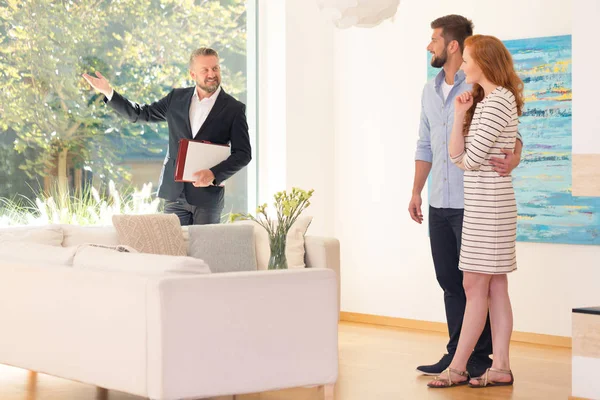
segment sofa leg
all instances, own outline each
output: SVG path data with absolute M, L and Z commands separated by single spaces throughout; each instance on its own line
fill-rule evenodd
M 29 393 L 35 393 L 36 391 L 37 383 L 37 379 L 38 375 L 36 371 L 28 371 L 27 384 L 27 389 Z
M 96 400 L 108 400 L 108 390 L 104 388 L 98 387 L 96 389 Z
M 328 385 L 323 385 L 323 399 L 326 400 L 334 400 L 334 392 L 335 384 L 326 384 Z

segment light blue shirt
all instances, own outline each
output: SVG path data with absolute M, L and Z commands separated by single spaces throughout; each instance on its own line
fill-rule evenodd
M 454 84 L 445 101 L 442 89 L 442 84 L 445 78 L 445 72 L 442 68 L 439 74 L 425 85 L 422 95 L 422 103 L 418 142 L 415 159 L 432 163 L 432 167 L 430 175 L 429 196 L 429 202 L 432 207 L 439 208 L 449 208 L 460 209 L 464 208 L 464 194 L 463 171 L 452 163 L 449 156 L 448 145 L 452 130 L 454 119 L 454 101 L 457 96 L 472 89 L 471 85 L 466 83 L 464 71 L 460 70 L 455 74 Z

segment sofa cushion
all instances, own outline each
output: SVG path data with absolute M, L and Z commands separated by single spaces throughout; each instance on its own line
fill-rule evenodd
M 187 255 L 187 250 L 179 219 L 175 214 L 152 214 L 150 215 L 114 215 L 112 220 L 117 232 L 119 239 L 119 244 L 130 246 L 143 253 L 183 256 Z
M 102 248 L 94 246 L 80 246 L 75 255 L 73 263 L 73 268 L 83 268 L 107 270 L 119 272 L 125 272 L 141 274 L 189 273 L 194 274 L 206 274 L 211 272 L 209 267 L 203 260 L 191 257 L 122 252 Z
M 64 224 L 60 226 L 63 228 L 64 237 L 62 245 L 65 247 L 74 246 L 91 243 L 103 245 L 114 246 L 119 245 L 119 240 L 117 232 L 113 226 L 84 226 Z
M 309 226 L 312 221 L 313 216 L 299 216 L 288 232 L 286 240 L 286 257 L 289 269 L 298 268 L 304 268 L 305 264 L 304 260 L 305 252 L 304 237 Z M 234 224 L 250 225 L 254 227 L 256 249 L 257 261 L 257 266 L 259 270 L 267 270 L 270 256 L 270 247 L 268 233 L 262 226 L 255 222 L 250 220 L 243 221 L 236 221 Z
M 14 241 L 45 244 L 55 246 L 61 246 L 63 241 L 63 231 L 60 225 L 45 225 L 41 226 L 6 227 L 0 228 L 0 242 L 7 241 Z
M 212 273 L 242 271 L 253 271 L 257 270 L 257 265 L 255 249 L 254 228 L 250 226 L 226 224 L 215 224 L 211 225 L 198 225 L 189 227 L 189 241 L 188 254 L 192 257 L 200 258 L 206 261 L 210 266 Z
M 31 264 L 52 265 L 71 266 L 77 249 L 77 246 L 65 247 L 39 243 L 32 243 L 21 241 L 9 242 L 11 241 L 2 241 L 0 244 L 0 260 L 3 262 L 15 262 Z
M 111 246 L 115 246 L 119 245 L 119 237 L 114 226 L 88 226 L 70 225 L 66 224 L 64 225 L 60 225 L 63 230 L 64 236 L 62 244 L 65 247 L 87 244 L 95 244 Z M 188 240 L 188 227 L 184 225 L 181 229 L 183 234 L 185 245 L 187 248 Z

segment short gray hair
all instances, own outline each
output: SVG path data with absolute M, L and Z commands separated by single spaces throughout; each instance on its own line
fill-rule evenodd
M 201 56 L 214 56 L 218 58 L 219 58 L 218 52 L 215 50 L 211 48 L 207 47 L 200 47 L 192 52 L 189 61 L 189 67 L 191 68 L 192 65 L 196 57 Z

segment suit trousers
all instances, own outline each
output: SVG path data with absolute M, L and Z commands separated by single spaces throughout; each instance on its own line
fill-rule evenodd
M 165 200 L 165 205 L 164 212 L 169 213 L 176 214 L 179 218 L 182 226 L 195 225 L 216 224 L 220 223 L 223 208 L 212 209 L 208 209 L 192 205 L 189 204 L 183 196 L 174 201 Z

